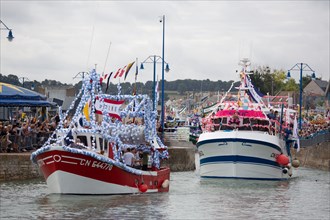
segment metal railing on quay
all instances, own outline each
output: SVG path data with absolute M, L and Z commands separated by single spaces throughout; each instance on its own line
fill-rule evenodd
M 23 152 L 32 150 L 40 148 L 47 140 L 51 134 L 52 133 L 43 132 L 39 132 L 41 133 L 33 133 L 26 135 L 4 135 L 0 136 L 0 151 L 1 153 L 10 152 Z

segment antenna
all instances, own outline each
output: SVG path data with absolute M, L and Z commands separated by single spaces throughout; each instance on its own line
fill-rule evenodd
M 102 74 L 104 74 L 107 63 L 108 58 L 111 46 L 112 42 L 110 40 L 110 42 L 107 54 L 104 66 Z

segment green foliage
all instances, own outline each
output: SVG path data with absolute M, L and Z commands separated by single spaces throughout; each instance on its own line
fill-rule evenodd
M 294 79 L 292 78 L 290 79 L 285 83 L 284 88 L 285 91 L 299 91 L 299 85 L 297 84 L 296 83 Z
M 255 73 L 250 75 L 252 82 L 255 88 L 264 94 L 276 95 L 279 91 L 299 91 L 299 81 L 298 83 L 292 78 L 286 82 L 286 72 L 282 70 L 272 70 L 267 66 L 260 66 L 253 71 Z M 216 81 L 211 81 L 208 79 L 204 80 L 188 79 L 181 79 L 169 82 L 164 79 L 165 91 L 177 91 L 182 95 L 189 91 L 198 92 L 204 92 L 206 91 L 215 92 L 219 91 L 224 92 L 228 90 L 234 81 L 224 81 L 220 80 Z M 148 94 L 151 98 L 153 93 L 153 81 L 147 81 L 145 84 L 137 81 L 136 85 L 128 82 L 121 83 L 122 90 L 122 94 L 132 94 L 136 87 L 137 93 Z M 36 88 L 41 87 L 53 86 L 56 87 L 67 86 L 71 84 L 64 84 L 55 80 L 47 80 L 47 79 L 41 82 L 35 81 L 24 81 L 24 87 L 29 88 L 33 86 Z M 0 73 L 0 81 L 20 86 L 23 86 L 19 77 L 12 75 L 5 76 Z M 110 83 L 107 92 L 109 94 L 117 94 L 117 84 Z M 303 77 L 303 86 L 305 86 L 311 81 L 311 76 Z M 74 86 L 77 93 L 81 87 L 81 82 L 77 82 Z M 103 81 L 103 90 L 104 92 L 107 84 Z M 240 82 L 235 82 L 234 86 L 238 86 Z M 159 84 L 159 91 L 161 91 L 161 81 Z M 167 97 L 166 92 L 165 95 Z

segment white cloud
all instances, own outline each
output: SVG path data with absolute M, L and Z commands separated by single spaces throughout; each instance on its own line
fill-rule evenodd
M 165 32 L 165 60 L 170 63 L 171 70 L 164 78 L 169 81 L 183 79 L 237 80 L 235 72 L 239 58 L 250 57 L 254 65 L 268 65 L 273 69 L 290 69 L 294 64 L 302 62 L 307 63 L 325 80 L 329 80 L 329 1 L 292 1 L 288 2 L 278 1 L 163 1 L 95 1 L 13 1 L 1 1 L 1 18 L 13 31 L 15 38 L 13 42 L 6 42 L 6 32 L 1 30 L 1 63 L 0 70 L 2 74 L 14 74 L 34 80 L 53 79 L 72 84 L 72 79 L 78 72 L 93 68 L 96 63 L 98 71 L 103 71 L 109 45 L 112 41 L 106 72 L 114 71 L 137 58 L 141 62 L 150 55 L 162 55 L 162 23 L 158 23 L 160 15 L 166 15 Z M 139 72 L 139 81 L 152 80 L 153 68 L 152 64 L 145 64 L 145 70 Z M 157 63 L 157 74 L 161 77 L 161 65 Z M 133 68 L 128 79 L 133 82 Z

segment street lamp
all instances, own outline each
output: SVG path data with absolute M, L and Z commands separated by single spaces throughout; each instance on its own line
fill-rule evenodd
M 162 133 L 161 135 L 163 141 L 164 133 L 164 121 L 165 117 L 164 100 L 164 67 L 165 61 L 164 63 L 165 56 L 164 52 L 165 46 L 165 16 L 164 14 L 160 20 L 160 21 L 163 25 L 162 40 L 162 74 L 162 89 L 161 112 L 161 129 Z
M 26 80 L 27 81 L 31 81 L 26 77 L 20 77 L 19 80 L 22 80 L 22 87 L 24 88 Z
M 3 26 L 6 28 L 0 28 L 2 30 L 8 30 L 9 32 L 7 37 L 8 41 L 12 42 L 10 41 L 12 41 L 14 37 L 12 33 L 12 29 L 8 28 L 8 27 L 4 22 L 0 20 L 0 23 L 4 25 Z
M 153 110 L 157 109 L 156 108 L 157 103 L 156 98 L 156 80 L 156 64 L 159 60 L 160 61 L 164 62 L 163 61 L 162 57 L 154 55 L 152 55 L 148 57 L 141 63 L 140 68 L 141 69 L 143 70 L 144 68 L 144 63 L 153 63 L 154 67 L 153 78 Z M 169 72 L 169 64 L 165 62 L 166 64 L 165 72 Z
M 302 101 L 302 91 L 303 93 L 302 84 L 302 74 L 303 70 L 310 71 L 312 71 L 312 80 L 315 80 L 315 71 L 310 68 L 308 64 L 304 63 L 296 63 L 292 68 L 288 70 L 287 77 L 288 80 L 291 76 L 290 71 L 293 70 L 300 70 L 300 79 L 299 83 L 300 87 L 299 107 L 299 130 L 301 130 L 301 121 L 302 113 L 301 115 Z

